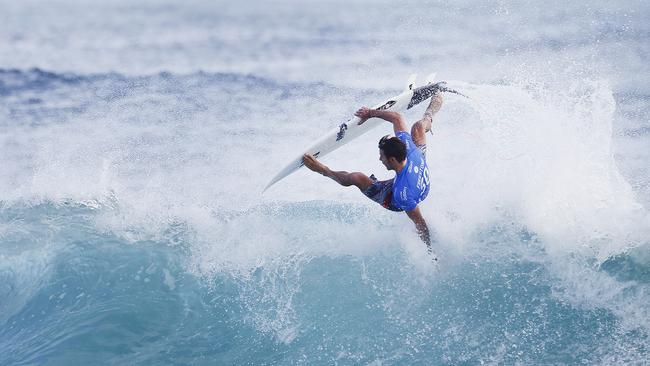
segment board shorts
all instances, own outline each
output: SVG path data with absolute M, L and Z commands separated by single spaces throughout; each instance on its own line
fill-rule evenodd
M 392 205 L 392 195 L 394 179 L 379 181 L 373 174 L 369 177 L 373 182 L 371 186 L 361 192 L 365 195 L 365 196 L 378 203 L 388 210 L 399 212 L 404 210 L 397 208 Z M 417 147 L 422 153 L 424 158 L 426 159 L 426 144 L 422 145 L 417 145 Z

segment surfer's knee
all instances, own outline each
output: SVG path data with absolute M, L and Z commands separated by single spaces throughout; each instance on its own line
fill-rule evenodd
M 353 185 L 357 187 L 361 190 L 365 190 L 366 189 L 371 185 L 373 181 L 367 176 L 363 173 L 359 172 L 352 172 L 354 173 L 349 173 L 348 178 L 348 182 L 347 186 L 349 186 Z

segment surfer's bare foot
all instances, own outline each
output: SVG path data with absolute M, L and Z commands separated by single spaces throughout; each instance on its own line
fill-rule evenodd
M 304 154 L 303 157 L 303 162 L 306 167 L 311 170 L 318 173 L 325 175 L 327 168 L 324 164 L 320 163 L 315 157 L 310 154 Z

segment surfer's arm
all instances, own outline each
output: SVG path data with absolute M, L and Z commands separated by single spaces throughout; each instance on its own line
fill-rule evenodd
M 405 211 L 407 215 L 414 223 L 417 231 L 421 239 L 427 246 L 428 250 L 431 250 L 431 241 L 430 232 L 426 222 L 420 211 L 419 207 L 417 205 L 413 210 Z
M 394 132 L 396 133 L 402 131 L 408 132 L 406 124 L 400 113 L 395 112 L 391 111 L 370 109 L 366 107 L 363 107 L 354 114 L 362 120 L 358 124 L 363 124 L 367 119 L 372 118 L 380 118 L 384 120 L 393 124 Z

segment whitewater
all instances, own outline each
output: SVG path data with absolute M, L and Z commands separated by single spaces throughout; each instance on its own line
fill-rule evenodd
M 650 73 L 650 4 L 640 1 L 595 2 L 473 1 L 322 1 L 226 2 L 153 0 L 100 2 L 71 0 L 0 2 L 0 365 L 503 365 L 646 365 L 650 357 Z M 360 108 L 400 93 L 410 73 L 419 73 L 419 84 L 431 71 L 470 98 L 447 93 L 428 137 L 427 159 L 432 185 L 421 209 L 435 235 L 438 263 L 433 265 L 407 216 L 382 209 L 356 191 L 303 169 L 261 193 L 270 179 L 293 157 Z M 322 159 L 329 167 L 392 178 L 379 161 L 377 140 L 392 130 L 386 123 Z M 410 124 L 422 116 L 426 102 L 404 114 Z

